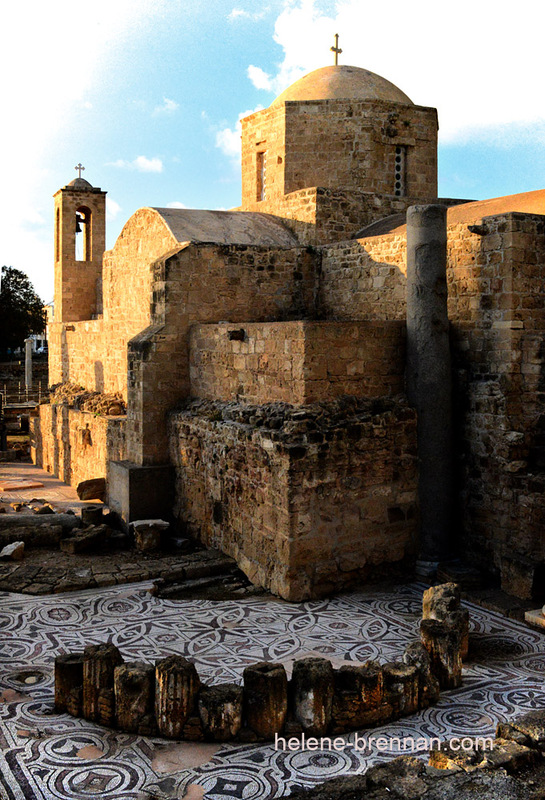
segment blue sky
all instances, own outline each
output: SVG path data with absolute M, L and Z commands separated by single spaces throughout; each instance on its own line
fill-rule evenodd
M 108 192 L 108 246 L 112 246 L 125 221 L 141 205 L 230 208 L 240 203 L 240 170 L 237 121 L 241 115 L 268 105 L 281 90 L 308 71 L 333 62 L 329 49 L 337 32 L 343 52 L 340 61 L 372 70 L 395 83 L 418 104 L 438 107 L 440 124 L 439 195 L 480 199 L 545 187 L 545 104 L 543 56 L 545 5 L 541 0 L 521 0 L 516 6 L 495 0 L 459 0 L 455 5 L 426 0 L 393 0 L 380 6 L 357 0 L 274 0 L 260 4 L 246 0 L 96 0 L 92 3 L 75 3 L 71 0 L 28 1 L 3 11 L 1 100 L 4 120 L 0 130 L 2 177 L 0 217 L 0 262 L 27 271 L 44 300 L 52 298 L 53 275 L 52 246 L 53 193 L 76 176 L 74 166 L 80 161 L 87 167 L 83 177 Z

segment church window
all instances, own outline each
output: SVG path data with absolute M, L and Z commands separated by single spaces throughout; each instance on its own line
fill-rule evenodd
M 395 196 L 405 196 L 406 192 L 406 154 L 407 148 L 404 146 L 396 146 L 395 151 L 395 161 L 394 184 L 394 192 Z
M 267 151 L 257 152 L 257 188 L 256 197 L 258 201 L 264 200 L 266 196 L 266 175 L 267 155 Z
M 75 221 L 75 261 L 88 261 L 92 260 L 91 247 L 91 211 L 85 207 L 79 207 L 76 212 Z

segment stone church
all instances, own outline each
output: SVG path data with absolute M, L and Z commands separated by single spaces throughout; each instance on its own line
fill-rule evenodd
M 437 110 L 416 104 L 386 79 L 350 65 L 316 69 L 292 85 L 267 108 L 242 120 L 242 204 L 232 212 L 142 208 L 128 220 L 112 250 L 105 251 L 105 192 L 79 177 L 55 194 L 55 315 L 49 327 L 50 382 L 62 386 L 41 409 L 33 433 L 35 461 L 70 484 L 97 477 L 107 478 L 108 504 L 124 521 L 160 516 L 174 519 L 186 532 L 236 558 L 250 580 L 291 601 L 317 597 L 382 574 L 412 574 L 416 558 L 439 562 L 461 555 L 512 594 L 542 601 L 545 554 L 545 191 L 478 202 L 437 199 Z M 448 291 L 449 380 L 452 390 L 449 530 L 439 550 L 423 552 L 421 532 L 427 502 L 419 488 L 431 445 L 419 431 L 419 413 L 407 390 L 407 208 L 432 204 L 446 208 L 446 284 Z M 75 385 L 112 401 L 117 412 L 108 414 L 61 402 L 62 387 Z

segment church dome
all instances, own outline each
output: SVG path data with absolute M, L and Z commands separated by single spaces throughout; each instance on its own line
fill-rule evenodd
M 391 82 L 380 76 L 365 69 L 346 65 L 324 67 L 307 74 L 290 86 L 276 98 L 273 105 L 288 101 L 325 100 L 331 99 L 378 100 L 408 104 L 413 104 L 409 97 Z
M 86 180 L 80 177 L 77 177 L 66 186 L 73 189 L 82 190 L 86 190 L 93 189 L 92 185 Z

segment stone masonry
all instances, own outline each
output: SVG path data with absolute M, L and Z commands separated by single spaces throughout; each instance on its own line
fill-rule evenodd
M 93 392 L 120 395 L 127 407 L 126 418 L 110 419 L 56 404 L 42 407 L 33 432 L 35 458 L 68 481 L 106 477 L 110 503 L 126 524 L 139 518 L 164 518 L 173 510 L 179 526 L 234 555 L 252 579 L 292 599 L 315 596 L 362 580 L 382 566 L 406 563 L 419 553 L 419 512 L 415 498 L 419 460 L 431 464 L 424 447 L 416 453 L 415 418 L 404 397 L 405 321 L 407 311 L 406 230 L 400 215 L 413 205 L 454 202 L 437 199 L 436 110 L 416 104 L 384 78 L 352 67 L 328 67 L 304 77 L 270 106 L 242 121 L 242 208 L 230 212 L 143 208 L 130 218 L 112 250 L 103 254 L 105 193 L 79 178 L 56 193 L 55 318 L 49 327 L 51 382 L 77 384 Z M 455 499 L 453 554 L 462 553 L 516 596 L 543 600 L 544 542 L 545 421 L 542 411 L 545 352 L 545 192 L 535 193 L 453 206 L 447 210 L 447 270 L 449 337 L 452 363 Z M 75 259 L 76 222 L 84 240 L 83 262 Z M 146 508 L 136 507 L 145 494 Z

